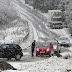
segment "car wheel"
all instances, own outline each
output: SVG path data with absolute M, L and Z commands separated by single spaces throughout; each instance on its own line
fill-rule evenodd
M 68 44 L 68 47 L 70 47 L 70 44 Z
M 60 53 L 61 53 L 60 49 L 59 52 Z
M 7 57 L 7 60 L 11 60 L 11 57 Z
M 54 54 L 58 53 L 56 52 L 58 51 L 54 51 Z
M 35 55 L 38 56 L 38 54 Z
M 19 54 L 15 55 L 15 59 L 18 60 L 22 59 L 21 58 L 21 56 L 22 55 Z
M 50 57 L 53 55 L 50 53 L 49 56 Z
M 52 50 L 49 55 L 49 57 L 53 56 L 54 54 L 54 52 Z
M 67 44 L 67 47 L 69 47 L 69 44 Z
M 69 42 L 68 47 L 70 47 L 70 43 Z
M 63 46 L 61 43 L 60 46 Z
M 41 56 L 37 54 L 36 54 L 37 57 Z

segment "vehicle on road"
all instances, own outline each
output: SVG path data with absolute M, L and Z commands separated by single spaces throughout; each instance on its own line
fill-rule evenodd
M 68 37 L 59 37 L 57 40 L 61 46 L 68 46 L 66 47 L 70 46 L 70 41 Z
M 0 58 L 7 58 L 8 60 L 12 58 L 15 58 L 16 60 L 20 60 L 23 55 L 22 50 L 22 49 L 19 45 L 15 44 L 2 44 L 0 47 Z
M 59 29 L 63 28 L 62 15 L 62 11 L 60 10 L 48 10 L 49 20 L 48 20 L 51 28 L 53 29 L 57 28 L 61 28 Z
M 54 53 L 54 51 L 53 44 L 49 42 L 40 42 L 36 48 L 36 56 L 45 55 L 49 55 L 51 57 Z
M 53 45 L 54 49 L 54 53 L 58 53 L 56 52 L 60 53 L 61 51 L 61 47 L 58 43 L 57 45 L 57 41 L 53 40 L 48 42 L 51 42 Z

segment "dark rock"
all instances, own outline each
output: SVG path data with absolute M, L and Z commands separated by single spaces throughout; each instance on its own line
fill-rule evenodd
M 68 55 L 67 57 L 64 57 L 64 59 L 68 59 Z
M 0 70 L 8 70 L 12 69 L 13 70 L 17 70 L 17 69 L 13 67 L 13 66 L 8 63 L 4 61 L 0 61 Z

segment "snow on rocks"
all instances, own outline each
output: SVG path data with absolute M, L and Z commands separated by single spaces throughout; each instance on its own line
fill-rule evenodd
M 17 70 L 17 69 L 13 67 L 13 66 L 8 63 L 4 61 L 0 61 L 0 70 L 8 70 L 12 69 L 13 70 Z

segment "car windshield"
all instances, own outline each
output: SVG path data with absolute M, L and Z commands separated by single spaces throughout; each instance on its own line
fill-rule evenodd
M 70 40 L 68 38 L 64 37 L 60 38 L 58 39 L 60 40 Z
M 39 47 L 50 47 L 50 44 L 39 44 L 38 48 Z
M 62 21 L 62 19 L 60 18 L 53 18 L 53 21 Z
M 62 25 L 62 23 L 53 23 L 53 25 Z
M 19 45 L 13 44 L 13 47 L 16 48 L 21 48 Z
M 5 45 L 1 45 L 2 48 L 9 48 L 9 45 L 3 44 Z
M 50 42 L 54 45 L 58 44 L 55 42 L 54 42 Z

